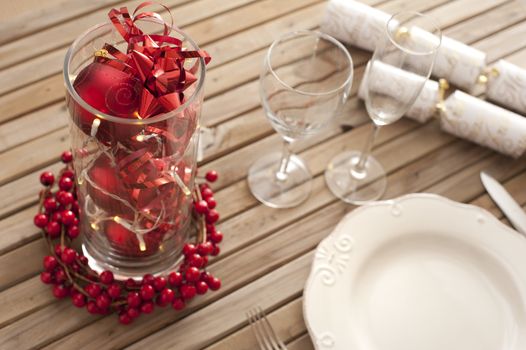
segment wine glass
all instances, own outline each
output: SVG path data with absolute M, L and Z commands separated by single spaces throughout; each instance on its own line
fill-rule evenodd
M 352 151 L 339 154 L 331 160 L 325 173 L 326 182 L 333 194 L 346 202 L 359 205 L 381 198 L 386 188 L 387 180 L 383 166 L 370 154 L 375 140 L 381 127 L 397 121 L 408 111 L 420 93 L 431 73 L 437 51 L 441 42 L 441 32 L 433 19 L 428 16 L 415 12 L 402 12 L 392 16 L 387 22 L 385 35 L 380 38 L 373 55 L 367 66 L 365 74 L 365 104 L 368 115 L 372 119 L 374 128 L 368 139 L 362 152 Z
M 353 74 L 353 65 L 351 56 L 343 45 L 328 35 L 315 31 L 296 31 L 284 35 L 272 43 L 265 57 L 260 78 L 260 95 L 265 114 L 272 126 L 284 140 L 283 151 L 269 153 L 256 160 L 249 170 L 248 183 L 252 194 L 260 201 L 266 205 L 277 208 L 292 207 L 304 201 L 310 195 L 312 184 L 312 176 L 304 161 L 292 153 L 291 146 L 294 142 L 318 131 L 329 123 L 338 113 L 350 93 Z

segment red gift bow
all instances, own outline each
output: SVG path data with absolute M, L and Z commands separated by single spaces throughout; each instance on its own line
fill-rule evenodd
M 154 12 L 138 12 L 143 8 L 155 3 L 153 2 L 144 2 L 136 7 L 131 17 L 127 8 L 113 9 L 107 14 L 117 30 L 128 44 L 126 54 L 109 44 L 105 44 L 103 48 L 115 58 L 96 56 L 95 61 L 131 74 L 140 80 L 142 84 L 138 114 L 139 118 L 144 119 L 163 112 L 168 112 L 177 108 L 184 102 L 184 91 L 196 81 L 195 73 L 200 62 L 196 62 L 190 69 L 184 67 L 185 60 L 195 58 L 203 58 L 207 65 L 211 58 L 205 50 L 191 51 L 183 49 L 181 40 L 169 35 L 173 22 L 173 18 L 168 8 L 161 4 L 169 13 L 172 23 L 169 27 L 159 14 Z M 164 25 L 163 35 L 150 34 L 144 34 L 141 29 L 136 26 L 135 22 L 147 18 L 154 18 Z

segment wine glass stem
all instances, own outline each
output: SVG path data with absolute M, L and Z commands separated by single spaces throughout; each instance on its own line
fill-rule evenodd
M 282 157 L 280 163 L 279 168 L 275 175 L 276 179 L 279 181 L 284 181 L 286 180 L 288 175 L 286 171 L 292 154 L 290 148 L 290 142 L 285 140 L 284 139 L 284 144 L 283 148 Z
M 363 178 L 367 175 L 366 172 L 367 171 L 366 166 L 366 162 L 370 155 L 375 142 L 375 140 L 379 132 L 380 128 L 376 123 L 373 123 L 374 127 L 372 131 L 369 135 L 366 142 L 363 150 L 360 156 L 358 163 L 351 168 L 352 174 L 355 177 L 359 178 Z

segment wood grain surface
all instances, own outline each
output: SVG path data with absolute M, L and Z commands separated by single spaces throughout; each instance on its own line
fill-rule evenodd
M 349 46 L 356 68 L 351 96 L 343 112 L 332 125 L 316 135 L 294 145 L 295 151 L 307 161 L 313 175 L 313 193 L 306 202 L 295 208 L 278 210 L 265 207 L 250 195 L 245 176 L 253 160 L 279 148 L 280 138 L 272 129 L 261 108 L 258 92 L 258 80 L 262 59 L 270 43 L 282 33 L 299 29 L 317 29 L 323 16 L 326 0 L 165 0 L 177 23 L 214 57 L 207 74 L 202 121 L 215 135 L 214 142 L 206 148 L 201 168 L 217 170 L 221 176 L 216 185 L 218 206 L 222 219 L 218 227 L 225 233 L 221 256 L 211 261 L 210 271 L 223 279 L 223 288 L 194 300 L 181 312 L 161 308 L 126 327 L 119 325 L 114 317 L 96 317 L 72 307 L 69 301 L 58 301 L 40 281 L 41 262 L 46 247 L 32 221 L 37 206 L 38 176 L 45 169 L 60 169 L 59 156 L 69 143 L 62 74 L 63 59 L 69 44 L 90 26 L 105 20 L 109 8 L 127 3 L 120 0 L 21 0 L 7 3 L 0 17 L 0 214 L 0 349 L 115 349 L 257 349 L 257 344 L 245 318 L 245 310 L 257 305 L 265 309 L 277 333 L 291 350 L 313 350 L 302 316 L 302 292 L 310 267 L 315 247 L 353 207 L 337 200 L 326 187 L 323 174 L 329 159 L 342 151 L 361 148 L 371 128 L 370 121 L 356 92 L 370 53 Z M 512 159 L 442 132 L 435 120 L 423 125 L 403 119 L 381 131 L 373 153 L 388 171 L 388 187 L 384 199 L 414 192 L 431 192 L 485 208 L 507 223 L 503 215 L 486 194 L 477 176 L 482 169 L 504 184 L 522 205 L 526 205 L 526 158 Z M 487 52 L 489 62 L 503 58 L 526 68 L 526 7 L 518 0 L 368 0 L 363 2 L 390 13 L 402 10 L 414 10 L 436 16 L 445 34 Z M 288 55 L 281 64 L 296 58 Z

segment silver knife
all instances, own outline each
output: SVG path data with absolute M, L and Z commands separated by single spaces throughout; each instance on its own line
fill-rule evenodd
M 490 196 L 507 217 L 515 228 L 521 233 L 526 234 L 526 214 L 521 207 L 512 197 L 502 185 L 492 177 L 485 172 L 481 172 L 480 177 L 483 184 Z

